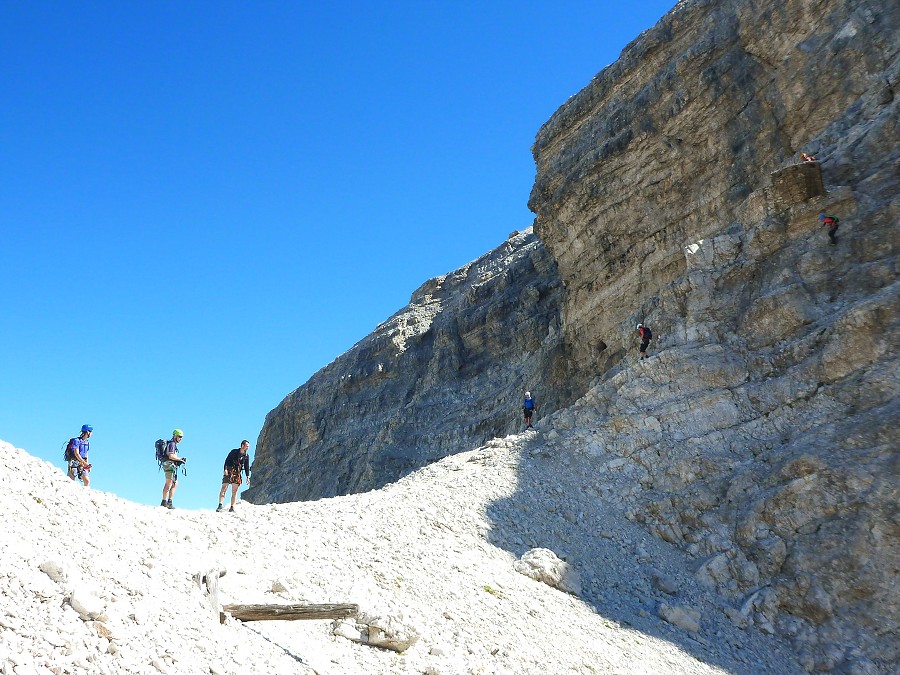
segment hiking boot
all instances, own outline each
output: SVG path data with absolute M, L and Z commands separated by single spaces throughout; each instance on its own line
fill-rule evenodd
M 232 505 L 229 509 L 229 512 L 235 512 L 235 510 L 233 506 Z
M 219 503 L 217 507 L 216 512 L 222 512 L 223 510 L 223 504 Z
M 161 502 L 160 506 L 165 507 L 167 506 L 167 502 L 164 498 Z
M 174 507 L 172 503 L 172 502 L 171 498 L 170 500 L 167 500 L 166 504 L 165 504 L 168 509 L 173 509 Z

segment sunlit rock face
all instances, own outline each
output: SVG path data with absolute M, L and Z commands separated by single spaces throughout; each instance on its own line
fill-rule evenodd
M 897 7 L 878 2 L 826 3 L 800 0 L 772 3 L 709 1 L 683 2 L 625 49 L 621 57 L 555 113 L 539 132 L 533 149 L 538 171 L 529 204 L 538 216 L 534 229 L 552 254 L 567 288 L 565 331 L 581 370 L 593 373 L 617 362 L 633 339 L 635 320 L 649 319 L 669 343 L 707 335 L 723 338 L 746 319 L 750 301 L 792 281 L 778 274 L 784 268 L 780 259 L 762 260 L 740 302 L 699 327 L 684 325 L 684 310 L 659 312 L 660 293 L 691 278 L 684 248 L 731 232 L 744 247 L 753 235 L 762 240 L 753 259 L 772 256 L 788 239 L 773 240 L 769 231 L 790 228 L 803 247 L 809 238 L 821 244 L 814 208 L 843 208 L 852 219 L 865 219 L 868 236 L 849 240 L 833 262 L 834 252 L 816 250 L 805 264 L 819 267 L 824 279 L 844 272 L 848 264 L 865 262 L 890 244 L 889 232 L 872 233 L 868 227 L 896 223 L 896 211 L 890 212 L 891 194 L 896 194 L 897 126 L 895 90 L 897 83 Z M 766 210 L 763 189 L 769 185 L 771 173 L 797 159 L 801 149 L 819 159 L 826 184 L 849 186 L 847 205 L 828 199 L 810 206 L 810 214 Z M 867 294 L 870 284 L 846 278 L 852 293 Z M 750 226 L 763 227 L 764 233 L 750 233 Z
M 461 269 L 427 282 L 413 294 L 409 305 L 380 325 L 376 330 L 285 398 L 267 417 L 257 447 L 253 487 L 245 494 L 254 503 L 306 500 L 373 489 L 444 456 L 465 450 L 521 428 L 521 400 L 524 389 L 533 389 L 542 411 L 557 408 L 568 392 L 560 313 L 562 290 L 553 261 L 530 230 L 512 235 L 503 245 Z

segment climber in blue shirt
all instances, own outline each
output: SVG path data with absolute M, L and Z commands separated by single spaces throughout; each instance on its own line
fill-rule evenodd
M 532 418 L 535 408 L 535 402 L 529 391 L 526 391 L 524 397 L 522 409 L 524 414 L 524 421 L 527 429 L 533 429 L 532 422 Z
M 75 480 L 81 480 L 85 487 L 89 487 L 90 481 L 90 473 L 91 465 L 88 459 L 88 455 L 90 448 L 89 440 L 93 431 L 93 426 L 86 424 L 82 426 L 80 435 L 71 439 L 66 447 L 65 456 L 68 468 L 67 474 L 70 479 Z

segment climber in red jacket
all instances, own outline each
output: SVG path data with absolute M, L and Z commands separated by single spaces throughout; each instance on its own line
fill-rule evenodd
M 639 349 L 641 359 L 647 358 L 646 350 L 652 337 L 652 332 L 649 327 L 645 326 L 641 323 L 637 323 L 636 329 L 640 337 L 641 341 Z
M 840 219 L 834 215 L 828 215 L 823 212 L 819 214 L 819 219 L 824 226 L 828 228 L 828 234 L 831 245 L 836 245 L 837 241 L 836 236 L 836 232 L 839 226 Z

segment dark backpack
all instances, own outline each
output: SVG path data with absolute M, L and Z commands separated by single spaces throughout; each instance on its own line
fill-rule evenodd
M 647 326 L 642 326 L 643 331 L 642 334 L 642 338 L 644 341 L 648 341 L 652 339 L 652 333 L 651 329 Z
M 68 462 L 74 459 L 74 445 L 76 438 L 73 437 L 66 443 L 64 453 L 64 461 Z
M 161 464 L 163 462 L 168 460 L 168 456 L 167 449 L 168 441 L 163 439 L 159 439 L 155 442 L 156 458 L 157 462 Z

